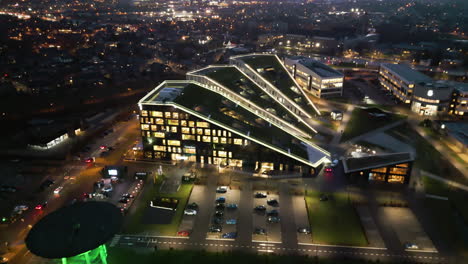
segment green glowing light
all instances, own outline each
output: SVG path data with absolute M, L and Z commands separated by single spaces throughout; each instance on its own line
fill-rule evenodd
M 62 264 L 80 264 L 87 263 L 85 264 L 98 263 L 107 264 L 107 250 L 105 245 L 101 245 L 101 246 L 75 256 L 67 258 L 62 258 Z

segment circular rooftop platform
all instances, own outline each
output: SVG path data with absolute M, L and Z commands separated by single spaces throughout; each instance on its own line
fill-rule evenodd
M 47 215 L 34 225 L 27 236 L 25 241 L 28 248 L 31 252 L 38 256 L 51 259 L 72 257 L 96 248 L 105 243 L 117 233 L 122 223 L 122 215 L 119 209 L 112 203 L 91 201 L 92 202 L 81 202 L 68 206 L 62 208 Z

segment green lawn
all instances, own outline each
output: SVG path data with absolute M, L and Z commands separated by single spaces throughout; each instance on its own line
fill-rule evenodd
M 183 216 L 183 212 L 185 208 L 191 193 L 193 187 L 193 183 L 182 183 L 178 191 L 178 192 L 170 194 L 160 194 L 159 190 L 162 183 L 162 179 L 158 179 L 157 183 L 146 187 L 140 198 L 139 204 L 134 213 L 127 217 L 130 217 L 129 221 L 124 229 L 125 233 L 134 233 L 155 232 L 161 235 L 176 235 Z M 142 224 L 142 218 L 151 200 L 158 197 L 179 198 L 179 203 L 176 212 L 170 224 Z
M 331 198 L 327 201 L 319 201 L 320 192 L 308 192 L 307 196 L 305 197 L 306 201 L 309 219 L 311 226 L 313 242 L 315 243 L 339 245 L 362 246 L 367 246 L 368 244 L 367 240 L 362 228 L 359 217 L 353 206 L 348 200 L 347 193 L 332 193 Z
M 298 255 L 286 255 L 264 254 L 260 255 L 236 251 L 234 252 L 227 252 L 213 253 L 204 251 L 172 250 L 160 250 L 153 252 L 149 251 L 137 253 L 128 248 L 108 248 L 108 262 L 114 264 L 121 264 L 136 263 L 140 264 L 167 263 L 213 264 L 281 264 L 285 263 L 292 264 L 360 264 L 373 263 L 392 264 L 380 261 L 376 262 L 367 260 L 351 259 L 347 258 L 341 259 L 337 258 L 329 259 L 318 258 Z
M 341 142 L 344 142 L 353 138 L 381 127 L 403 119 L 406 117 L 404 116 L 395 114 L 391 114 L 387 113 L 388 117 L 374 117 L 369 114 L 368 110 L 360 108 L 355 108 L 352 113 L 349 121 L 341 138 Z M 382 112 L 379 110 L 381 109 L 373 108 L 371 108 L 378 112 Z

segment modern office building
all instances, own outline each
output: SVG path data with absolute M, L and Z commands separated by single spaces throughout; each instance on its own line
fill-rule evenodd
M 307 116 L 311 116 L 317 109 L 302 93 L 279 60 L 275 55 L 251 55 L 239 58 L 241 67 L 234 65 L 211 66 L 188 73 L 186 81 L 165 81 L 139 101 L 141 130 L 145 157 L 151 159 L 176 160 L 187 160 L 201 163 L 243 168 L 249 170 L 274 170 L 282 173 L 309 175 L 317 173 L 316 168 L 329 161 L 329 153 L 314 143 L 313 138 L 316 132 L 307 122 Z M 266 66 L 261 66 L 260 61 L 264 61 Z M 275 82 L 276 78 L 280 78 L 281 82 Z
M 412 166 L 414 159 L 411 153 L 392 153 L 390 154 L 384 154 L 355 158 L 347 158 L 343 160 L 344 171 L 351 182 L 364 181 L 381 183 L 409 184 Z
M 343 88 L 344 74 L 316 60 L 305 57 L 296 57 L 285 58 L 284 63 L 286 67 L 301 87 L 308 92 L 319 98 L 324 98 L 342 96 L 343 92 Z
M 465 115 L 468 110 L 468 88 L 467 84 L 455 82 L 434 80 L 427 76 L 413 69 L 406 65 L 400 64 L 391 64 L 385 63 L 380 66 L 379 76 L 380 84 L 394 95 L 401 101 L 407 104 L 411 104 L 411 110 L 416 113 L 427 116 L 433 116 L 442 113 L 447 113 L 457 115 Z

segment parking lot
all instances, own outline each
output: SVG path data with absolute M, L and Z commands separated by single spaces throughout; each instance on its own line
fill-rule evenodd
M 269 217 L 275 217 L 281 219 L 279 198 L 278 194 L 268 193 L 264 190 L 258 190 L 253 192 L 254 197 L 253 212 L 253 225 L 254 229 L 253 240 L 256 241 L 277 242 L 281 242 L 281 226 L 279 222 L 268 221 Z M 268 195 L 264 198 L 259 198 L 255 197 L 256 193 L 261 193 Z M 278 203 L 275 205 L 269 205 L 267 200 L 276 200 Z M 264 206 L 266 210 L 258 210 L 257 206 Z M 265 232 L 265 234 L 259 234 L 262 233 L 259 229 L 263 229 Z M 275 211 L 271 211 L 276 209 L 277 215 L 274 214 Z M 255 230 L 260 231 L 260 232 L 255 232 Z
M 239 219 L 238 206 L 240 198 L 240 190 L 234 190 L 227 188 L 226 192 L 217 192 L 216 197 L 212 204 L 213 208 L 213 212 L 210 219 L 210 227 L 219 227 L 220 232 L 209 232 L 215 230 L 208 230 L 207 235 L 207 239 L 235 239 L 237 236 L 237 228 Z M 223 234 L 234 234 L 229 237 L 222 237 Z

